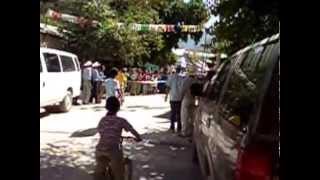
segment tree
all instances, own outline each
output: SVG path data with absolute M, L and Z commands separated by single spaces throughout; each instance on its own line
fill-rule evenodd
M 253 0 L 220 0 L 212 10 L 212 14 L 219 17 L 219 21 L 214 24 L 214 42 L 218 45 L 214 48 L 220 49 L 219 50 L 228 54 L 231 54 L 240 49 L 252 43 L 260 40 L 266 37 L 270 36 L 279 32 L 279 0 L 259 0 L 261 1 Z
M 205 21 L 206 13 L 201 0 L 192 0 L 189 4 L 185 4 L 182 0 L 171 1 L 155 0 L 142 1 L 140 0 L 70 0 L 57 3 L 54 9 L 61 12 L 84 17 L 91 20 L 96 20 L 100 22 L 99 26 L 95 28 L 87 26 L 83 27 L 76 24 L 68 23 L 58 23 L 59 29 L 66 29 L 69 31 L 64 33 L 68 40 L 67 48 L 79 55 L 80 59 L 95 59 L 105 61 L 112 65 L 138 65 L 140 66 L 147 62 L 162 65 L 173 63 L 175 59 L 171 50 L 177 43 L 180 38 L 186 39 L 187 35 L 178 33 L 166 34 L 151 32 L 136 32 L 126 28 L 118 28 L 116 22 L 124 22 L 125 24 L 136 23 L 154 24 L 163 23 L 170 23 L 174 24 L 184 21 L 185 23 L 198 24 Z M 192 36 L 200 39 L 201 33 Z

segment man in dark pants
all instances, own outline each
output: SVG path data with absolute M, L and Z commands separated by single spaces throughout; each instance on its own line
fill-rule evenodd
M 180 133 L 181 131 L 181 122 L 180 115 L 181 111 L 182 91 L 182 85 L 184 77 L 183 78 L 180 74 L 182 70 L 181 66 L 178 66 L 176 69 L 176 73 L 170 76 L 166 84 L 167 85 L 167 89 L 165 99 L 166 102 L 169 94 L 170 94 L 170 101 L 171 113 L 170 120 L 171 124 L 170 127 L 170 131 L 174 132 L 175 130 L 175 122 L 177 122 L 177 132 Z
M 84 69 L 82 71 L 82 89 L 82 103 L 84 104 L 88 104 L 91 96 L 91 90 L 92 86 L 91 82 L 92 78 L 92 62 L 90 61 L 88 61 L 83 65 Z
M 92 66 L 93 67 L 92 72 L 92 91 L 90 99 L 90 103 L 93 103 L 93 99 L 95 99 L 95 103 L 98 104 L 102 103 L 101 102 L 101 97 L 100 93 L 102 84 L 102 77 L 100 77 L 99 69 L 100 65 L 100 63 L 99 62 L 95 62 Z

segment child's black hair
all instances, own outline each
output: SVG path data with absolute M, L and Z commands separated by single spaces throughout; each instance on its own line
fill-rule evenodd
M 118 112 L 120 108 L 120 103 L 118 99 L 119 98 L 114 97 L 116 96 L 112 96 L 107 99 L 105 108 L 108 110 L 108 114 L 114 114 Z
M 109 73 L 109 77 L 111 78 L 115 78 L 116 77 L 118 73 L 118 69 L 116 68 L 112 68 L 110 72 Z

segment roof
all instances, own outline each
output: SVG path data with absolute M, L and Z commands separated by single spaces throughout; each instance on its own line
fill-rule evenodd
M 233 56 L 236 56 L 252 49 L 254 49 L 260 46 L 262 46 L 269 43 L 276 41 L 280 39 L 280 34 L 279 33 L 266 38 L 251 45 L 249 45 L 246 47 L 242 49 L 241 49 L 235 53 L 234 54 Z
M 46 24 L 40 23 L 40 33 L 49 34 L 54 36 L 63 37 L 63 35 L 58 29 L 58 27 Z
M 50 48 L 40 47 L 40 52 L 46 52 L 59 54 L 63 55 L 74 56 L 78 56 L 74 54 L 69 52 L 56 49 Z

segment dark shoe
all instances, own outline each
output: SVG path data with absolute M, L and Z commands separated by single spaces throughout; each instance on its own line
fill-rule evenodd
M 168 131 L 168 132 L 173 133 L 175 132 L 174 129 L 170 128 Z

